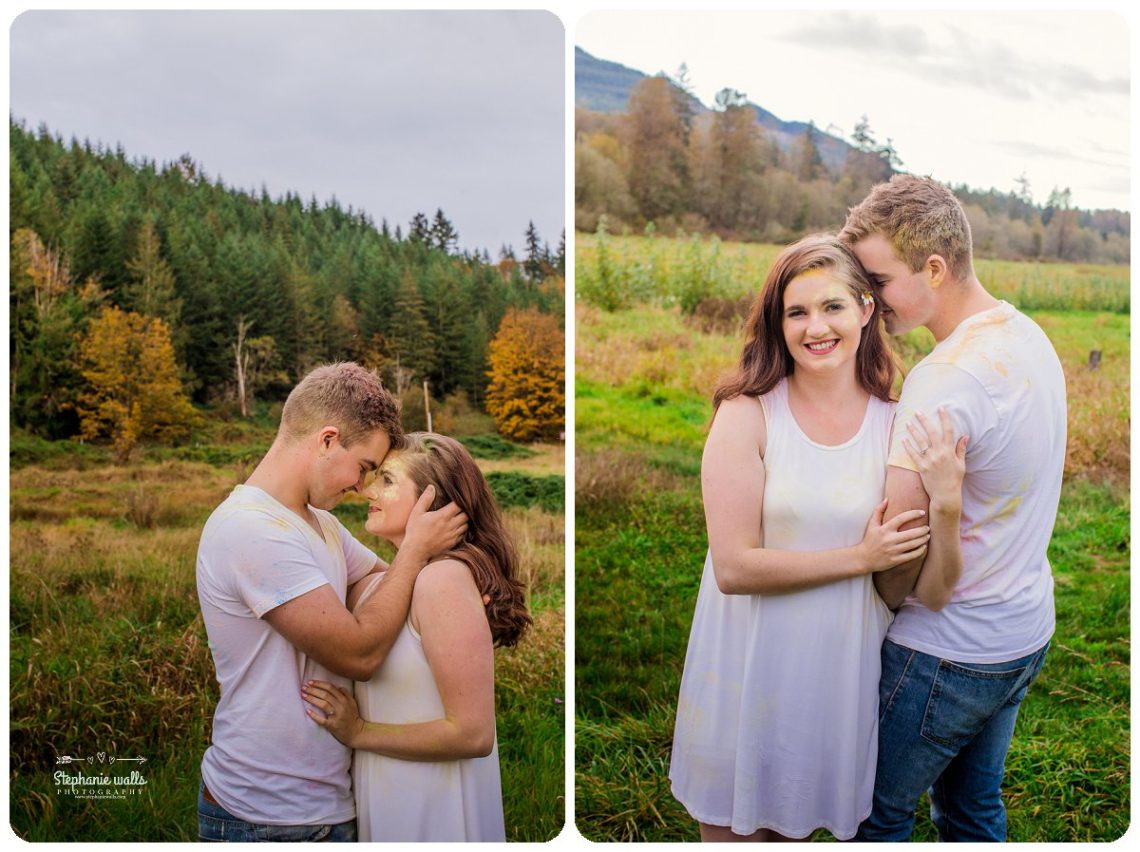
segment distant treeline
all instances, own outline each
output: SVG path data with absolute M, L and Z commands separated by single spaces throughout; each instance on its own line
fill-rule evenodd
M 443 212 L 416 215 L 405 234 L 384 221 L 378 228 L 367 213 L 287 193 L 283 198 L 232 188 L 208 177 L 189 155 L 163 165 L 74 139 L 67 143 L 42 126 L 35 133 L 10 118 L 10 409 L 13 425 L 58 438 L 78 433 L 75 400 L 81 389 L 77 347 L 93 317 L 108 307 L 161 319 L 168 328 L 183 386 L 197 403 L 217 403 L 235 397 L 239 373 L 245 393 L 278 400 L 314 363 L 351 358 L 373 367 L 397 386 L 428 380 L 436 398 L 462 390 L 480 409 L 485 402 L 489 346 L 508 308 L 531 308 L 563 318 L 565 239 L 553 251 L 530 224 L 523 253 L 504 246 L 494 263 L 486 250 L 472 254 L 457 252 L 458 234 Z
M 782 244 L 814 231 L 834 231 L 842 225 L 848 209 L 862 199 L 873 184 L 890 178 L 904 163 L 890 140 L 878 142 L 865 117 L 855 129 L 842 165 L 829 169 L 820 153 L 820 134 L 812 125 L 793 145 L 781 147 L 760 125 L 744 94 L 728 88 L 718 94 L 716 109 L 698 116 L 683 84 L 661 76 L 641 80 L 631 92 L 626 113 L 576 111 L 576 229 L 594 233 L 603 214 L 607 217 L 611 234 L 626 228 L 637 232 L 651 223 L 658 233 L 716 233 L 720 238 Z M 1053 188 L 1045 205 L 1035 204 L 1025 175 L 1011 181 L 1017 188 L 1010 192 L 951 187 L 966 207 L 978 255 L 999 259 L 1110 263 L 1129 263 L 1130 213 L 1113 210 L 1086 211 L 1072 207 L 1070 189 Z

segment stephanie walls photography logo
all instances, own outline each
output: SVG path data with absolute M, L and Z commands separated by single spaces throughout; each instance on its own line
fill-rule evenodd
M 82 799 L 124 799 L 140 793 L 147 783 L 141 768 L 146 762 L 146 757 L 127 757 L 111 755 L 101 751 L 91 755 L 59 755 L 56 760 L 57 768 L 53 777 L 57 794 Z

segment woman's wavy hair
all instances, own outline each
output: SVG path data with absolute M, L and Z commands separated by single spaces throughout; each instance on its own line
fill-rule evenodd
M 501 512 L 482 473 L 465 447 L 454 439 L 430 431 L 405 434 L 400 456 L 419 496 L 429 483 L 436 486 L 436 496 L 429 510 L 435 510 L 453 501 L 468 517 L 467 531 L 461 543 L 446 555 L 467 565 L 481 594 L 490 597 L 485 609 L 495 646 L 514 647 L 532 623 L 525 601 L 525 585 L 518 577 L 519 569 L 517 552 L 505 526 Z
M 759 396 L 771 390 L 783 378 L 794 373 L 795 363 L 788 349 L 783 332 L 784 294 L 789 283 L 798 276 L 813 270 L 831 270 L 846 283 L 857 305 L 862 305 L 865 298 L 873 298 L 870 280 L 852 250 L 832 235 L 818 234 L 805 237 L 782 250 L 773 263 L 761 293 L 755 302 L 745 326 L 746 337 L 738 369 L 716 388 L 713 399 L 714 412 L 722 402 L 740 396 Z M 880 307 L 875 301 L 873 315 L 863 330 L 856 356 L 856 373 L 859 384 L 869 393 L 885 401 L 889 401 L 894 380 L 899 370 L 897 359 L 888 344 L 880 320 Z

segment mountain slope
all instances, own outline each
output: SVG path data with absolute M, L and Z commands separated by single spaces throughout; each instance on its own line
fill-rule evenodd
M 615 62 L 596 57 L 575 46 L 575 105 L 596 112 L 625 112 L 629 96 L 636 84 L 650 75 Z M 748 106 L 754 110 L 758 121 L 783 150 L 790 150 L 808 130 L 809 124 L 799 121 L 784 121 L 758 105 L 748 102 Z M 841 170 L 849 151 L 855 150 L 848 142 L 816 128 L 816 143 L 825 166 L 835 174 Z M 706 112 L 708 108 L 690 95 L 695 115 Z

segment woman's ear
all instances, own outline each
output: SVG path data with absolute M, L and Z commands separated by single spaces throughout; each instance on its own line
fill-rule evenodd
M 862 293 L 861 302 L 862 312 L 861 327 L 865 329 L 874 313 L 875 305 L 873 295 L 869 292 Z

